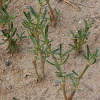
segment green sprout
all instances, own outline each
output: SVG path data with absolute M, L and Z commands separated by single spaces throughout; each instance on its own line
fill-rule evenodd
M 0 0 L 0 12 L 3 6 L 5 8 L 6 10 L 11 2 L 11 0 Z
M 20 44 L 22 42 L 23 38 L 26 38 L 26 36 L 22 36 L 25 34 L 25 31 L 20 34 L 16 33 L 17 37 L 18 36 Z
M 63 93 L 65 100 L 67 100 L 66 92 L 65 87 L 66 77 L 70 76 L 72 74 L 66 74 L 66 72 L 62 71 L 62 66 L 65 64 L 69 57 L 69 53 L 73 50 L 69 50 L 64 53 L 62 53 L 62 46 L 60 43 L 60 47 L 57 49 L 53 50 L 52 51 L 51 46 L 50 42 L 52 41 L 49 41 L 48 36 L 48 26 L 46 26 L 45 30 L 45 34 L 42 34 L 44 38 L 44 41 L 48 48 L 49 53 L 51 54 L 52 58 L 54 61 L 55 62 L 51 62 L 47 60 L 46 61 L 52 65 L 55 66 L 58 71 L 56 72 L 58 77 L 60 78 L 60 82 L 63 90 Z M 59 57 L 58 59 L 55 55 L 58 55 Z M 58 51 L 59 49 L 59 53 Z
M 14 52 L 16 52 L 17 45 L 16 44 L 17 39 L 14 39 L 14 37 L 16 33 L 17 30 L 13 27 L 13 23 L 11 21 L 11 24 L 9 28 L 10 28 L 8 32 L 7 32 L 3 30 L 1 30 L 3 34 L 3 36 L 6 38 L 2 40 L 4 40 L 4 42 L 0 43 L 0 45 L 4 44 L 4 43 L 8 42 L 8 46 L 7 50 L 8 48 L 11 53 Z
M 34 19 L 31 18 L 31 16 L 30 12 L 26 13 L 25 11 L 24 14 L 27 20 L 24 20 L 23 18 L 23 23 L 24 27 L 26 27 L 28 31 L 30 38 L 32 41 L 34 46 L 34 50 L 31 52 L 34 52 L 35 56 L 35 60 L 33 62 L 34 67 L 36 75 L 37 75 L 38 82 L 41 82 L 45 75 L 44 69 L 45 59 L 48 57 L 47 48 L 44 47 L 45 43 L 43 43 L 43 42 L 40 38 L 40 34 L 43 34 L 41 33 L 45 26 L 47 22 L 48 18 L 46 18 L 46 8 L 45 10 L 42 17 L 41 12 L 44 5 L 44 1 L 39 0 L 40 8 L 39 7 L 39 11 L 37 14 L 35 11 L 31 6 L 29 7 L 32 14 L 35 18 L 36 19 L 36 23 L 34 20 Z M 40 58 L 41 62 L 42 74 L 42 78 L 41 75 L 39 75 L 37 67 L 37 62 Z
M 80 28 L 82 29 L 78 30 L 78 34 L 76 34 L 72 31 L 70 29 L 70 32 L 73 36 L 72 41 L 73 39 L 74 45 L 70 44 L 69 44 L 72 48 L 73 49 L 75 50 L 76 54 L 79 54 L 81 52 L 83 44 L 87 43 L 86 42 L 85 40 L 86 40 L 90 33 L 89 30 L 92 26 L 90 26 L 94 23 L 89 23 L 89 24 L 85 21 L 87 20 L 84 20 L 85 24 L 85 28 Z
M 65 64 L 69 57 L 69 53 L 73 50 L 71 49 L 69 50 L 64 53 L 62 53 L 62 46 L 60 43 L 60 47 L 57 49 L 53 50 L 51 49 L 51 45 L 49 40 L 48 37 L 48 33 L 47 35 L 48 31 L 48 26 L 46 26 L 45 30 L 45 34 L 42 34 L 44 38 L 44 41 L 48 48 L 49 53 L 51 54 L 52 58 L 54 61 L 55 62 L 51 62 L 47 60 L 46 61 L 50 64 L 56 67 L 57 71 L 56 73 L 60 80 L 59 81 L 61 84 L 63 91 L 63 95 L 65 100 L 72 100 L 73 97 L 76 91 L 77 90 L 81 90 L 78 88 L 80 81 L 87 70 L 92 63 L 93 65 L 96 61 L 96 58 L 100 56 L 100 52 L 98 55 L 98 51 L 97 47 L 95 53 L 91 54 L 89 48 L 87 44 L 87 57 L 85 54 L 84 56 L 88 61 L 86 66 L 82 72 L 81 74 L 76 73 L 73 69 L 72 73 L 65 74 L 67 73 L 63 71 L 62 68 L 63 64 Z M 74 89 L 73 89 L 71 94 L 67 97 L 66 92 L 65 86 L 66 78 L 66 77 L 70 77 L 70 79 L 71 79 L 74 86 Z M 57 54 L 58 56 L 56 56 Z M 59 56 L 59 58 L 57 57 Z
M 76 91 L 76 90 L 80 90 L 78 87 L 80 83 L 80 81 L 85 73 L 88 69 L 90 66 L 91 65 L 96 63 L 96 58 L 99 57 L 100 57 L 100 53 L 98 53 L 98 49 L 96 47 L 95 53 L 91 54 L 90 49 L 89 51 L 89 47 L 87 44 L 87 55 L 82 55 L 86 58 L 84 59 L 87 59 L 87 64 L 83 71 L 81 71 L 83 72 L 79 74 L 74 71 L 72 71 L 73 73 L 72 77 L 71 75 L 70 78 L 71 79 L 74 86 L 74 90 L 73 88 L 71 95 L 72 93 L 71 97 L 69 94 L 70 99 L 67 100 L 72 100 L 73 97 Z
M 2 11 L 0 13 L 1 16 L 0 21 L 0 25 L 3 25 L 4 26 L 1 31 L 3 35 L 5 38 L 4 38 L 2 43 L 0 43 L 0 45 L 7 43 L 8 43 L 7 51 L 8 49 L 10 53 L 13 53 L 18 51 L 19 44 L 17 44 L 17 38 L 16 40 L 15 35 L 17 34 L 17 30 L 15 27 L 14 29 L 13 20 L 16 18 L 11 15 L 14 13 L 9 14 L 5 8 L 3 7 L 2 6 Z M 22 33 L 21 36 L 19 36 L 21 42 L 23 37 L 22 36 Z

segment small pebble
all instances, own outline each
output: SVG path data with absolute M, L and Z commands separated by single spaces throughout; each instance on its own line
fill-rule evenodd
M 11 78 L 6 78 L 7 81 L 11 80 L 9 79 Z
M 10 64 L 10 61 L 8 61 L 4 64 L 6 64 L 6 66 L 10 66 L 11 62 Z
M 81 20 L 77 23 L 81 24 L 83 22 Z

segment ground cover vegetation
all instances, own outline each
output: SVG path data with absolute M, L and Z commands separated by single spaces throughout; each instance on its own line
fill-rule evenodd
M 63 45 L 61 44 L 59 44 L 59 48 L 53 49 L 52 48 L 52 42 L 55 40 L 51 40 L 50 41 L 48 32 L 50 25 L 50 23 L 53 23 L 54 28 L 55 27 L 57 18 L 59 16 L 60 12 L 61 11 L 54 9 L 56 10 L 53 10 L 50 4 L 50 1 L 48 0 L 38 0 L 38 2 L 40 6 L 38 12 L 35 11 L 32 6 L 29 7 L 30 11 L 28 12 L 23 11 L 24 16 L 25 14 L 26 19 L 22 19 L 23 21 L 23 23 L 22 23 L 27 30 L 27 32 L 33 44 L 34 48 L 34 50 L 29 50 L 29 51 L 34 53 L 34 58 L 32 63 L 34 67 L 35 72 L 37 77 L 37 82 L 43 82 L 46 76 L 45 73 L 45 63 L 48 63 L 52 66 L 56 67 L 57 71 L 55 71 L 57 75 L 58 79 L 57 82 L 61 84 L 63 96 L 65 100 L 72 100 L 77 90 L 80 91 L 82 90 L 79 87 L 80 81 L 81 81 L 83 76 L 88 69 L 91 65 L 96 63 L 96 59 L 100 56 L 100 54 L 97 48 L 96 49 L 94 53 L 91 53 L 88 44 L 86 47 L 86 51 L 85 49 L 86 55 L 82 55 L 87 61 L 87 63 L 83 69 L 80 73 L 78 73 L 74 70 L 73 69 L 71 73 L 65 73 L 67 72 L 63 71 L 63 65 L 68 63 L 65 63 L 69 61 L 67 60 L 70 59 L 70 54 L 74 49 L 75 51 L 75 53 L 78 54 L 81 52 L 83 44 L 85 44 L 87 38 L 90 33 L 89 30 L 92 26 L 92 23 L 89 23 L 85 20 L 84 19 L 85 24 L 85 28 L 80 28 L 82 29 L 78 30 L 78 34 L 75 34 L 71 29 L 70 32 L 72 34 L 73 38 L 72 37 L 73 43 L 75 45 L 69 44 L 72 48 L 68 50 L 65 51 L 67 52 L 63 52 Z M 0 42 L 0 46 L 1 45 L 7 42 L 8 44 L 8 45 L 7 49 L 12 53 L 16 52 L 20 44 L 21 46 L 22 40 L 27 36 L 23 36 L 25 32 L 23 32 L 20 34 L 17 33 L 17 28 L 14 28 L 13 19 L 14 21 L 15 17 L 13 17 L 13 13 L 9 13 L 7 10 L 8 6 L 9 5 L 11 1 L 5 0 L 5 2 L 0 2 L 0 25 L 3 26 L 1 31 L 3 34 L 3 35 L 5 38 L 1 44 Z M 67 78 L 68 76 L 71 80 L 74 87 L 71 91 L 71 93 L 69 94 L 67 94 L 66 87 Z M 40 60 L 41 62 L 41 70 L 42 74 L 38 72 L 38 67 L 37 61 Z M 49 8 L 50 10 L 50 17 L 47 17 L 47 9 L 45 8 L 46 4 Z M 18 40 L 17 38 L 16 40 L 15 34 L 19 39 L 19 43 Z M 47 60 L 51 57 L 52 61 Z M 15 98 L 13 98 L 13 100 L 18 100 Z M 44 11 L 43 13 L 43 9 L 45 9 Z M 53 12 L 55 11 L 55 13 Z

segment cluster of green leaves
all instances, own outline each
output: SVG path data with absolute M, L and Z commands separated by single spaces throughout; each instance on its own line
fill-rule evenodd
M 6 10 L 11 2 L 11 0 L 1 0 L 1 4 L 3 4 L 1 6 L 5 8 Z
M 90 65 L 95 63 L 96 62 L 96 58 L 100 56 L 100 52 L 98 55 L 98 51 L 97 47 L 95 53 L 91 54 L 90 49 L 89 51 L 89 47 L 87 44 L 87 57 L 85 54 L 84 56 L 88 61 L 86 66 L 83 70 L 81 74 L 76 73 L 73 69 L 72 72 L 72 73 L 65 74 L 67 73 L 63 71 L 62 68 L 63 64 L 65 64 L 69 57 L 69 53 L 74 49 L 71 49 L 67 51 L 64 53 L 62 53 L 62 46 L 60 43 L 60 47 L 54 50 L 50 49 L 52 48 L 51 45 L 50 41 L 48 37 L 48 24 L 45 29 L 45 34 L 42 34 L 44 39 L 44 41 L 48 48 L 48 51 L 51 55 L 54 61 L 55 62 L 51 62 L 47 60 L 46 61 L 50 64 L 54 66 L 55 66 L 58 71 L 56 72 L 59 78 L 57 81 L 58 82 L 59 82 L 62 83 L 62 88 L 64 86 L 65 88 L 65 83 L 64 83 L 61 82 L 66 82 L 66 77 L 70 77 L 70 79 L 71 79 L 74 86 L 74 89 L 72 91 L 72 95 L 73 93 L 72 97 L 74 95 L 76 90 L 82 90 L 78 88 L 80 80 L 87 70 Z M 65 93 L 67 91 L 63 90 L 64 91 L 64 94 L 63 92 L 65 98 L 67 99 L 67 96 L 65 94 L 67 93 Z M 88 28 L 90 27 L 86 28 L 86 29 L 90 29 Z M 59 55 L 59 59 L 58 57 Z M 63 89 L 65 89 L 64 87 Z M 68 100 L 70 100 L 69 98 Z
M 43 0 L 43 2 L 40 0 L 38 0 L 40 5 L 40 10 L 37 14 L 35 11 L 32 7 L 32 6 L 29 7 L 31 12 L 26 13 L 25 11 L 24 14 L 27 20 L 23 19 L 23 23 L 22 24 L 29 30 L 29 34 L 30 32 L 31 34 L 34 38 L 35 32 L 34 34 L 34 29 L 35 31 L 37 27 L 38 34 L 41 27 L 41 25 L 43 29 L 44 28 L 47 22 L 46 13 L 46 11 L 47 13 L 46 8 L 42 17 L 40 14 L 41 10 L 45 4 L 44 3 L 45 0 Z M 35 19 L 39 22 L 37 24 L 34 20 L 34 19 L 31 18 L 31 14 L 34 15 Z
M 96 48 L 95 52 L 92 54 L 89 49 L 89 47 L 87 44 L 87 55 L 82 55 L 86 58 L 84 59 L 88 59 L 86 60 L 88 61 L 86 66 L 82 72 L 82 73 L 79 74 L 77 73 L 73 70 L 72 73 L 74 73 L 70 76 L 70 80 L 71 79 L 73 84 L 75 88 L 74 87 L 73 91 L 80 90 L 82 90 L 78 88 L 80 80 L 88 69 L 90 65 L 96 63 L 97 56 L 98 57 L 100 57 L 100 53 L 98 53 L 98 49 Z
M 13 14 L 14 13 L 9 14 L 7 11 L 8 5 L 9 5 L 11 1 L 10 0 L 7 4 L 6 3 L 4 7 L 2 7 L 2 10 L 0 12 L 0 16 L 1 14 L 0 19 L 0 25 L 4 27 L 4 29 L 3 27 L 1 31 L 2 33 L 5 38 L 4 38 L 2 43 L 0 43 L 0 45 L 1 45 L 7 42 L 8 44 L 8 48 L 6 49 L 10 49 L 8 50 L 12 53 L 17 51 L 19 46 L 20 45 L 17 45 L 16 41 L 17 43 L 17 39 L 15 37 L 16 34 L 20 40 L 21 43 L 22 39 L 23 38 L 27 37 L 22 35 L 26 32 L 21 33 L 21 34 L 20 36 L 17 32 L 17 30 L 15 27 L 14 29 L 13 20 L 16 18 L 12 16 Z
M 6 30 L 1 30 L 3 34 L 3 36 L 6 38 L 2 40 L 4 40 L 4 42 L 0 43 L 0 45 L 5 43 L 8 42 L 9 44 L 7 49 L 9 49 L 11 53 L 13 50 L 15 53 L 16 49 L 16 43 L 17 39 L 14 39 L 15 33 L 16 33 L 16 29 L 13 27 L 13 23 L 11 22 L 10 28 L 11 26 L 10 31 L 10 32 Z
M 43 32 L 45 25 L 46 27 L 46 25 L 48 18 L 46 18 L 46 12 L 47 12 L 45 8 L 43 15 L 41 15 L 41 12 L 44 5 L 45 0 L 41 1 L 43 0 L 38 0 L 40 5 L 39 11 L 38 13 L 36 12 L 35 11 L 31 6 L 29 7 L 31 12 L 26 13 L 25 11 L 24 14 L 27 20 L 23 19 L 23 23 L 24 27 L 26 27 L 28 31 L 30 38 L 32 41 L 34 46 L 34 50 L 31 52 L 34 52 L 35 56 L 35 61 L 34 59 L 35 63 L 34 65 L 35 69 L 35 70 L 37 74 L 38 79 L 39 77 L 38 81 L 40 79 L 38 73 L 36 65 L 37 60 L 39 60 L 40 58 L 41 62 L 42 69 L 43 79 L 44 77 L 44 68 L 45 60 L 49 55 L 47 51 L 47 47 L 46 49 L 45 46 L 44 40 L 43 42 L 40 38 L 40 33 L 41 35 L 44 31 Z M 31 18 L 31 13 L 34 17 L 34 19 Z M 36 20 L 36 21 L 34 20 L 35 18 Z
M 87 42 L 85 41 L 90 33 L 89 30 L 92 26 L 93 23 L 89 23 L 89 24 L 85 21 L 87 20 L 84 20 L 85 24 L 85 28 L 80 28 L 82 29 L 78 30 L 78 34 L 76 34 L 72 31 L 70 29 L 70 32 L 73 36 L 72 41 L 73 39 L 74 45 L 70 44 L 68 45 L 72 46 L 72 49 L 74 49 L 76 53 L 80 53 L 81 49 L 82 49 L 82 45 Z
M 67 73 L 62 71 L 62 66 L 65 64 L 69 57 L 69 52 L 70 54 L 71 50 L 69 50 L 64 53 L 62 53 L 62 46 L 60 43 L 60 47 L 58 49 L 52 50 L 51 49 L 51 44 L 49 48 L 50 51 L 48 51 L 52 53 L 51 54 L 54 60 L 54 63 L 51 62 L 47 60 L 46 61 L 57 68 L 58 71 L 56 72 L 59 78 L 63 78 L 64 76 L 64 78 L 69 76 L 69 74 L 65 74 Z M 57 54 L 58 56 L 56 56 Z M 59 58 L 57 57 L 59 56 Z M 59 52 L 58 53 L 58 51 L 59 51 Z M 67 55 L 67 56 L 66 57 L 66 55 Z
M 100 52 L 98 55 L 98 49 L 96 47 L 95 53 L 91 54 L 90 49 L 89 51 L 89 46 L 87 44 L 87 55 L 83 55 L 88 61 L 89 64 L 93 64 L 96 63 L 96 58 L 100 56 Z
M 12 22 L 12 21 L 16 18 L 12 16 L 13 14 L 14 13 L 8 14 L 8 13 L 5 8 L 2 7 L 2 9 L 0 13 L 1 17 L 0 15 L 0 25 L 7 25 Z
M 55 8 L 54 10 L 55 20 L 51 17 L 51 14 L 50 17 L 50 22 L 55 21 L 55 23 L 56 25 L 56 22 L 58 18 L 58 17 L 61 13 L 60 14 L 60 10 L 58 10 Z

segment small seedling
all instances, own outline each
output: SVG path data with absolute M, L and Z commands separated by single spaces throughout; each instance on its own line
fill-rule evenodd
M 60 12 L 60 10 L 57 10 L 55 7 L 54 11 L 55 9 L 55 16 L 56 22 L 58 17 L 61 13 Z
M 51 15 L 50 16 L 50 20 L 52 24 L 53 22 L 53 27 L 57 26 L 56 25 L 56 23 L 59 13 L 60 15 L 60 10 L 57 11 L 56 8 L 53 10 L 49 2 L 49 0 L 46 0 L 46 3 L 49 7 Z
M 83 76 L 90 66 L 91 65 L 95 63 L 96 63 L 96 58 L 99 57 L 100 57 L 100 53 L 98 53 L 98 49 L 96 47 L 95 53 L 91 54 L 90 49 L 89 51 L 89 47 L 87 44 L 87 55 L 82 55 L 86 58 L 84 59 L 87 59 L 87 64 L 83 71 L 81 71 L 83 72 L 79 74 L 74 71 L 72 71 L 73 73 L 72 77 L 71 75 L 70 78 L 71 79 L 74 86 L 74 90 L 73 88 L 71 95 L 72 93 L 71 97 L 69 94 L 70 99 L 67 100 L 72 100 L 73 95 L 75 94 L 76 90 L 82 90 L 78 88 L 79 84 L 80 84 L 80 80 L 81 80 Z
M 17 37 L 18 36 L 20 44 L 22 42 L 23 38 L 25 38 L 27 37 L 23 34 L 25 34 L 25 31 L 20 34 L 16 33 Z M 23 36 L 23 35 L 24 35 L 25 36 Z
M 17 44 L 17 38 L 16 40 L 15 36 L 17 32 L 16 33 L 17 29 L 15 27 L 14 29 L 13 20 L 16 18 L 11 15 L 14 13 L 9 14 L 5 8 L 3 7 L 2 6 L 2 11 L 0 12 L 1 16 L 0 21 L 0 25 L 4 25 L 4 29 L 3 27 L 1 31 L 3 34 L 3 36 L 6 38 L 4 38 L 2 43 L 0 43 L 0 45 L 5 44 L 3 43 L 8 43 L 8 45 L 7 49 L 8 49 L 10 53 L 14 53 L 14 52 L 18 51 L 19 44 Z M 18 37 L 20 38 L 20 41 L 22 41 L 22 37 Z
M 44 46 L 45 44 L 40 38 L 40 33 L 41 35 L 47 22 L 46 13 L 46 8 L 42 17 L 41 15 L 41 11 L 44 5 L 44 0 L 43 2 L 40 0 L 39 0 L 40 8 L 39 7 L 39 11 L 37 14 L 34 9 L 30 6 L 30 10 L 33 16 L 35 17 L 36 21 L 36 23 L 31 17 L 31 16 L 30 12 L 26 13 L 25 11 L 24 14 L 27 20 L 24 20 L 23 18 L 23 24 L 28 30 L 29 35 L 31 40 L 32 40 L 34 46 L 34 50 L 31 52 L 34 52 L 35 56 L 35 60 L 32 62 L 34 66 L 37 77 L 39 82 L 41 82 L 41 77 L 43 80 L 45 75 L 44 68 L 45 60 L 47 57 L 47 50 Z M 39 60 L 41 60 L 42 75 L 42 78 L 41 75 L 38 74 L 37 64 L 37 60 L 41 59 Z
M 11 2 L 11 0 L 0 0 L 0 12 L 3 6 L 6 10 L 8 7 L 8 6 Z
M 46 0 L 47 5 L 49 6 L 50 12 L 51 14 L 50 19 L 53 24 L 54 28 L 56 24 L 56 18 L 54 14 L 54 12 L 49 2 L 49 0 Z
M 1 1 L 0 12 L 0 24 L 2 27 L 0 28 L 4 28 L 6 23 L 8 22 L 11 20 L 9 18 L 11 17 L 12 20 L 14 17 L 12 18 L 13 13 L 9 14 L 9 17 L 8 16 L 7 12 L 8 14 L 7 9 L 8 7 L 11 2 L 11 0 L 7 1 L 9 0 L 1 0 L 0 3 Z M 9 21 L 8 21 L 8 20 L 9 20 Z
M 84 55 L 84 56 L 88 61 L 86 66 L 82 72 L 81 74 L 76 73 L 73 69 L 72 73 L 66 74 L 67 73 L 63 71 L 62 68 L 63 64 L 65 64 L 69 57 L 69 53 L 73 50 L 72 49 L 67 51 L 64 53 L 62 53 L 62 46 L 60 43 L 60 48 L 57 49 L 52 51 L 50 42 L 48 38 L 48 33 L 47 35 L 48 31 L 48 26 L 46 26 L 45 33 L 44 35 L 43 33 L 44 40 L 46 45 L 47 45 L 49 53 L 51 54 L 52 58 L 54 61 L 55 62 L 51 62 L 47 60 L 46 61 L 52 65 L 55 66 L 58 71 L 56 72 L 58 77 L 59 77 L 58 83 L 59 82 L 60 82 L 63 90 L 63 95 L 65 100 L 72 100 L 74 93 L 75 95 L 76 90 L 81 90 L 78 88 L 80 81 L 87 70 L 92 63 L 93 65 L 96 61 L 96 58 L 100 56 L 100 52 L 98 55 L 98 50 L 96 47 L 96 50 L 94 54 L 91 54 L 89 48 L 87 44 L 87 56 Z M 70 79 L 71 79 L 74 86 L 74 89 L 73 89 L 71 94 L 67 97 L 66 92 L 65 86 L 66 78 L 66 77 L 70 77 Z M 55 56 L 56 55 L 60 56 L 59 57 L 59 58 Z
M 51 46 L 50 42 L 48 38 L 48 26 L 46 26 L 45 33 L 44 35 L 43 33 L 43 35 L 45 42 L 46 46 L 47 45 L 49 52 L 51 55 L 54 61 L 54 63 L 47 60 L 46 61 L 57 68 L 58 71 L 56 72 L 58 77 L 59 77 L 60 80 L 59 80 L 61 84 L 63 91 L 63 93 L 65 100 L 67 100 L 65 86 L 66 77 L 70 76 L 72 74 L 66 74 L 66 72 L 62 71 L 62 66 L 65 64 L 69 57 L 69 54 L 67 54 L 71 52 L 71 50 L 67 51 L 64 53 L 62 53 L 62 46 L 60 43 L 60 48 L 53 50 L 51 50 Z M 58 55 L 59 57 L 58 59 L 55 55 Z M 59 53 L 58 51 L 59 49 Z
M 74 45 L 70 44 L 68 45 L 72 46 L 72 49 L 74 49 L 77 55 L 78 54 L 81 52 L 83 44 L 87 42 L 85 41 L 90 33 L 89 30 L 91 27 L 92 23 L 89 23 L 89 24 L 85 21 L 87 20 L 84 20 L 85 24 L 85 28 L 80 28 L 82 29 L 78 30 L 78 34 L 76 34 L 72 31 L 70 29 L 70 32 L 73 36 L 72 41 L 73 39 Z

